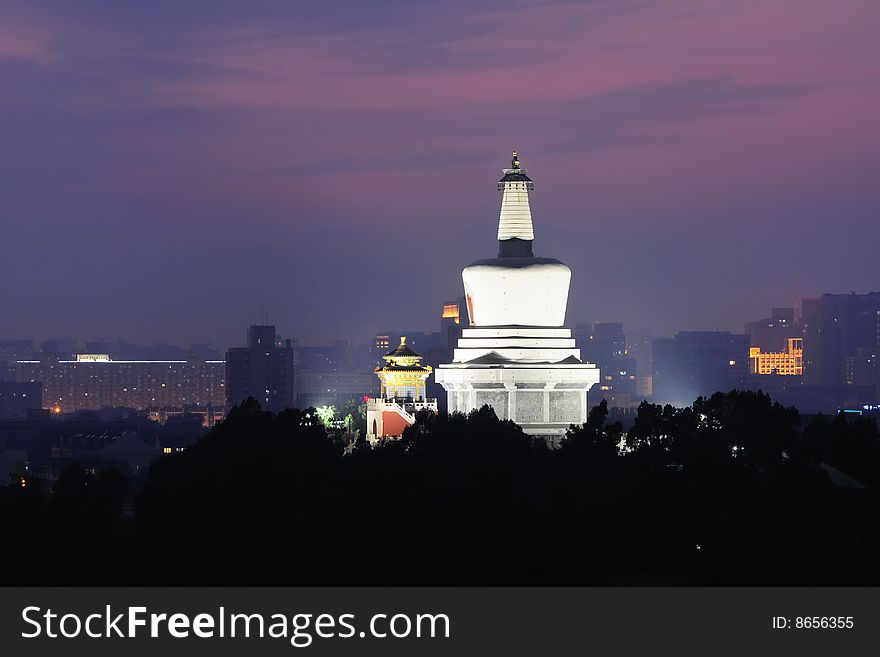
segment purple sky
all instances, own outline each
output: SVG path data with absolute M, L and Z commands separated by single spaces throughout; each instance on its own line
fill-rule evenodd
M 441 302 L 461 294 L 460 268 L 476 258 L 494 255 L 499 196 L 494 184 L 515 146 L 537 185 L 532 199 L 537 254 L 561 258 L 574 270 L 567 321 L 618 321 L 663 333 L 686 328 L 742 329 L 743 321 L 767 316 L 770 305 L 790 305 L 796 273 L 803 295 L 878 289 L 877 245 L 880 240 L 880 3 L 875 0 L 610 0 L 587 2 L 438 2 L 330 0 L 319 2 L 11 2 L 0 4 L 0 336 L 119 335 L 137 341 L 240 343 L 264 300 L 271 320 L 285 335 L 363 337 L 383 328 L 436 328 Z

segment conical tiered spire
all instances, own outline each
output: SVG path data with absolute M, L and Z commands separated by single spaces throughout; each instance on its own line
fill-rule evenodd
M 513 155 L 510 168 L 503 169 L 504 175 L 498 184 L 498 189 L 503 192 L 498 233 L 498 239 L 501 244 L 502 255 L 512 255 L 502 242 L 510 240 L 517 240 L 531 242 L 534 238 L 534 234 L 528 193 L 533 187 L 532 181 L 526 174 L 526 170 L 521 168 L 517 151 L 513 151 Z M 521 245 L 516 250 L 518 256 L 526 245 Z M 529 243 L 527 255 L 531 255 L 531 248 Z

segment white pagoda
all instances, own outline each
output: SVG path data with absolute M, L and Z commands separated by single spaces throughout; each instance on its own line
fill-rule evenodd
M 535 257 L 532 250 L 534 235 L 529 199 L 533 184 L 514 151 L 510 168 L 505 168 L 497 189 L 503 192 L 498 232 L 499 257 L 476 261 L 465 268 L 462 274 L 470 324 L 462 333 L 450 364 L 440 365 L 435 372 L 436 380 L 447 392 L 448 412 L 466 412 L 490 405 L 500 418 L 514 420 L 529 434 L 547 438 L 552 444 L 564 434 L 569 425 L 585 423 L 587 412 L 587 390 L 599 380 L 599 369 L 593 364 L 583 362 L 570 329 L 564 327 L 571 272 L 568 266 L 555 259 Z

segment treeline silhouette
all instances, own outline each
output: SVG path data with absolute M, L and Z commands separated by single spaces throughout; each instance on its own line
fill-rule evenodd
M 801 428 L 798 411 L 778 405 L 762 393 L 732 391 L 700 399 L 686 409 L 642 403 L 630 429 L 609 420 L 605 402 L 591 410 L 586 424 L 571 429 L 558 449 L 550 449 L 486 407 L 466 416 L 421 414 L 401 439 L 372 448 L 361 438 L 348 451 L 329 439 L 313 410 L 266 413 L 252 399 L 232 410 L 226 419 L 188 451 L 157 459 L 141 489 L 133 496 L 126 478 L 113 471 L 87 474 L 75 466 L 63 471 L 51 495 L 40 481 L 0 489 L 3 562 L 6 584 L 298 585 L 736 584 L 878 584 L 880 536 L 880 439 L 873 419 L 818 416 Z

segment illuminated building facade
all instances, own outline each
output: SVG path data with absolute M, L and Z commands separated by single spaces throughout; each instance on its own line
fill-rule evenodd
M 458 303 L 447 303 L 443 305 L 441 319 L 448 320 L 452 323 L 459 325 L 461 322 L 461 310 Z
M 225 362 L 197 360 L 153 361 L 112 360 L 107 354 L 79 354 L 72 360 L 45 357 L 39 360 L 16 361 L 11 368 L 14 380 L 22 382 L 38 382 L 42 384 L 42 406 L 57 414 L 108 408 L 130 408 L 138 410 L 180 408 L 192 406 L 215 406 L 221 409 L 225 402 Z
M 783 375 L 798 376 L 803 375 L 803 338 L 788 338 L 786 349 L 781 352 L 762 352 L 760 347 L 750 347 L 750 373 L 758 375 Z
M 427 380 L 433 371 L 430 365 L 422 365 L 422 356 L 411 349 L 406 343 L 406 337 L 402 336 L 398 346 L 392 351 L 383 356 L 386 364 L 375 369 L 381 385 L 380 397 L 367 400 L 367 423 L 368 439 L 373 442 L 382 438 L 397 437 L 401 436 L 405 428 L 415 423 L 415 414 L 420 411 L 427 410 L 437 414 L 437 400 L 427 398 L 426 393 Z
M 448 351 L 447 360 L 451 357 L 452 351 L 461 337 L 465 321 L 466 304 L 464 296 L 453 302 L 448 302 L 444 304 L 441 316 L 441 331 Z
M 505 169 L 498 186 L 502 199 L 498 228 L 499 257 L 474 262 L 462 271 L 469 322 L 453 352 L 452 362 L 438 367 L 435 380 L 447 391 L 448 412 L 468 412 L 489 404 L 500 418 L 514 420 L 529 434 L 548 438 L 552 442 L 564 434 L 569 425 L 583 423 L 587 415 L 587 390 L 600 379 L 596 365 L 582 361 L 570 329 L 564 327 L 571 271 L 566 265 L 556 259 L 535 257 L 532 250 L 534 235 L 529 198 L 533 185 L 515 152 L 510 167 Z

